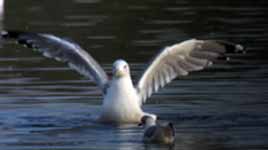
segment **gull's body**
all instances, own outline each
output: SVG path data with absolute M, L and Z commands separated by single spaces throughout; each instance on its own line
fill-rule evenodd
M 120 78 L 112 80 L 107 90 L 107 93 L 104 97 L 101 114 L 100 117 L 100 121 L 105 122 L 110 122 L 133 123 L 137 123 L 142 116 L 143 116 L 143 112 L 140 106 L 139 102 L 139 98 L 134 87 L 132 82 L 130 76 Z
M 71 41 L 60 38 L 53 35 L 47 34 L 20 32 L 9 32 L 3 31 L 0 35 L 4 38 L 8 38 L 17 39 L 18 43 L 22 44 L 41 52 L 44 56 L 58 60 L 66 63 L 81 74 L 89 78 L 95 82 L 102 92 L 103 96 L 103 102 L 101 111 L 98 119 L 97 120 L 101 122 L 118 123 L 138 123 L 142 116 L 146 115 L 156 119 L 156 115 L 144 112 L 142 109 L 142 104 L 155 92 L 177 77 L 188 75 L 189 72 L 201 70 L 206 67 L 210 66 L 215 59 L 224 55 L 228 51 L 233 52 L 244 49 L 240 46 L 229 42 L 209 40 L 197 40 L 195 39 L 189 40 L 167 47 L 158 53 L 141 76 L 137 83 L 134 86 L 131 76 L 129 66 L 126 61 L 120 59 L 115 61 L 113 65 L 113 75 L 112 79 L 109 79 L 106 73 L 93 57 L 77 44 Z

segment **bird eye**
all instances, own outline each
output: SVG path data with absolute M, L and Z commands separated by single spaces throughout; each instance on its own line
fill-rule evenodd
M 124 69 L 127 69 L 127 65 L 124 65 Z

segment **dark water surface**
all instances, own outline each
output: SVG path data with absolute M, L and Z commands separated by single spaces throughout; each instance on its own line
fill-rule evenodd
M 171 147 L 159 145 L 146 145 L 141 142 L 142 130 L 135 126 L 128 126 L 119 128 L 96 124 L 91 121 L 90 117 L 97 113 L 101 102 L 100 92 L 93 83 L 67 67 L 63 64 L 47 59 L 36 53 L 10 42 L 4 44 L 0 50 L 0 150 L 35 150 L 39 149 L 46 150 L 51 149 L 55 150 L 122 149 L 126 150 L 159 149 L 196 150 L 217 150 L 234 149 L 245 150 L 268 149 L 268 68 L 267 50 L 268 44 L 268 1 L 254 0 L 256 1 L 232 0 L 217 1 L 207 0 L 198 1 L 190 0 L 147 0 L 141 1 L 119 0 L 110 1 L 98 0 L 7 0 L 5 4 L 3 28 L 39 32 L 52 33 L 62 37 L 70 38 L 76 41 L 97 59 L 107 71 L 111 72 L 110 68 L 113 61 L 118 58 L 125 58 L 130 64 L 135 79 L 141 73 L 146 64 L 156 52 L 165 46 L 190 38 L 214 39 L 225 39 L 244 45 L 247 50 L 247 54 L 236 54 L 230 55 L 231 60 L 227 62 L 219 61 L 212 67 L 201 72 L 196 72 L 187 77 L 180 78 L 170 84 L 152 97 L 144 109 L 158 115 L 163 119 L 174 122 L 177 136 L 175 146 Z

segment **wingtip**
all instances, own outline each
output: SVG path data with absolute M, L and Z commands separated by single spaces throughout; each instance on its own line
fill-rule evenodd
M 4 36 L 8 35 L 8 31 L 2 30 L 0 33 L 1 36 Z
M 16 31 L 12 31 L 2 30 L 1 32 L 0 30 L 0 34 L 1 38 L 8 39 L 16 39 L 17 43 L 29 48 L 35 48 L 35 45 L 26 39 L 22 38 L 20 38 L 20 36 L 26 33 L 30 33 L 28 32 Z
M 10 36 L 8 31 L 7 31 L 4 30 L 0 32 L 1 38 L 9 38 L 9 36 Z
M 239 50 L 244 50 L 244 47 L 242 45 L 238 44 L 236 44 L 236 49 Z
M 243 46 L 240 44 L 233 43 L 228 41 L 220 40 L 216 40 L 216 42 L 224 46 L 226 50 L 226 53 L 244 53 L 246 52 L 244 46 Z
M 245 50 L 244 46 L 240 45 L 242 44 L 237 44 L 235 45 L 235 49 L 236 51 L 234 52 L 242 53 L 246 53 L 246 50 Z
M 2 30 L 0 33 L 1 37 L 4 38 L 16 38 L 24 32 L 16 31 L 12 31 Z

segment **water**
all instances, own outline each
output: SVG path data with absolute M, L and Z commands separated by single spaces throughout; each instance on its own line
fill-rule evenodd
M 45 1 L 25 0 L 7 0 L 5 4 L 5 11 L 2 18 L 2 28 L 40 32 L 52 33 L 62 37 L 70 38 L 76 41 L 97 59 L 110 74 L 111 63 L 118 58 L 125 58 L 130 64 L 133 77 L 137 78 L 150 58 L 159 50 L 165 46 L 190 38 L 215 39 L 224 39 L 243 44 L 247 50 L 247 54 L 231 54 L 229 62 L 219 61 L 212 67 L 201 72 L 196 72 L 187 77 L 180 78 L 174 81 L 152 97 L 144 107 L 146 111 L 155 113 L 165 120 L 169 120 L 175 124 L 177 135 L 175 145 L 171 147 L 160 145 L 146 145 L 141 142 L 142 130 L 135 125 L 118 128 L 94 123 L 90 117 L 97 113 L 101 102 L 100 92 L 93 83 L 67 67 L 63 64 L 47 59 L 36 53 L 10 42 L 4 44 L 0 50 L 0 149 L 10 150 L 21 149 L 33 150 L 40 149 L 44 150 L 53 149 L 61 150 L 102 149 L 151 149 L 212 150 L 235 149 L 245 150 L 250 149 L 268 149 L 268 115 L 267 88 L 268 74 L 267 65 L 268 21 L 268 1 L 244 1 L 240 0 L 232 1 L 216 1 L 204 0 L 200 2 L 188 0 L 167 1 L 161 0 L 130 1 L 72 0 Z

